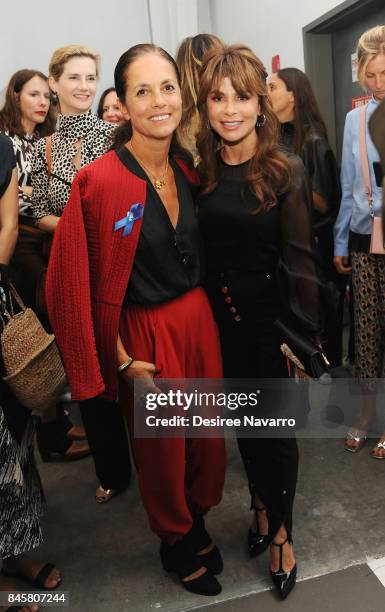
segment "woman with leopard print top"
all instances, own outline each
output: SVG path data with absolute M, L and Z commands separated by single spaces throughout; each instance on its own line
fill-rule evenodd
M 51 138 L 39 141 L 35 149 L 32 161 L 32 206 L 36 224 L 38 228 L 50 234 L 54 233 L 69 197 L 72 183 L 79 169 L 100 157 L 110 147 L 112 134 L 117 127 L 101 120 L 91 112 L 91 106 L 95 98 L 99 56 L 87 47 L 73 45 L 58 49 L 54 52 L 49 65 L 49 85 L 58 102 L 60 110 L 58 121 L 58 129 Z M 96 502 L 105 503 L 116 493 L 126 488 L 130 480 L 131 470 L 127 436 L 117 405 L 99 398 L 94 398 L 80 404 L 82 418 L 101 485 L 96 491 Z
M 96 91 L 97 67 L 98 56 L 86 47 L 71 46 L 55 51 L 51 60 L 49 82 L 54 95 L 58 97 L 60 109 L 57 132 L 52 136 L 51 143 L 43 140 L 37 144 L 32 161 L 32 182 L 33 190 L 32 207 L 37 226 L 47 232 L 54 232 L 68 199 L 72 183 L 78 170 L 101 156 L 110 147 L 110 139 L 115 127 L 99 119 L 91 110 Z M 51 146 L 52 167 L 48 168 L 47 144 Z
M 68 199 L 72 183 L 78 170 L 98 158 L 109 148 L 111 135 L 116 127 L 99 119 L 90 109 L 83 114 L 59 114 L 58 130 L 52 137 L 52 165 L 50 177 L 47 165 L 46 140 L 42 140 L 37 144 L 32 164 L 33 205 L 33 214 L 37 222 L 38 227 L 49 232 L 53 232 L 64 209 Z

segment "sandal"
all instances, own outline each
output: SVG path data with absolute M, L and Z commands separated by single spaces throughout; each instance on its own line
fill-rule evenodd
M 376 446 L 372 449 L 371 453 L 371 457 L 378 460 L 382 460 L 385 459 L 385 455 L 379 456 L 374 454 L 375 450 L 379 448 L 383 450 L 385 450 L 385 438 L 383 441 L 379 441 Z
M 109 489 L 105 490 L 101 485 L 96 489 L 95 498 L 96 502 L 100 504 L 108 503 L 112 498 L 118 495 L 124 491 L 127 487 L 122 487 L 114 489 Z
M 55 586 L 51 587 L 46 587 L 45 583 L 54 569 L 57 567 L 51 563 L 47 563 L 43 565 L 43 566 L 33 580 L 21 572 L 12 572 L 8 571 L 3 567 L 1 571 L 5 577 L 19 579 L 23 580 L 28 583 L 32 586 L 38 589 L 53 590 L 57 588 L 62 582 L 61 576 Z
M 362 449 L 365 444 L 367 440 L 367 433 L 360 430 L 348 430 L 345 440 L 345 444 L 344 448 L 349 452 L 356 453 Z M 348 445 L 347 442 L 351 440 L 352 440 L 357 444 L 353 447 Z

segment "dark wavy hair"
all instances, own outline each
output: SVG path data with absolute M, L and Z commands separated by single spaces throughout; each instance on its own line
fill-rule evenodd
M 29 82 L 33 77 L 37 76 L 48 83 L 47 77 L 40 71 L 28 69 L 23 69 L 18 71 L 11 77 L 6 90 L 4 107 L 0 110 L 0 131 L 7 131 L 11 137 L 15 135 L 22 137 L 26 134 L 22 124 L 22 119 L 19 102 L 19 96 L 25 84 Z M 53 105 L 52 97 L 50 106 L 44 122 L 36 125 L 36 132 L 41 136 L 46 136 L 51 134 L 55 131 L 56 117 Z
M 106 89 L 105 89 L 101 95 L 98 105 L 97 112 L 98 117 L 103 120 L 103 108 L 105 99 L 108 94 L 114 91 L 116 91 L 114 87 L 110 87 Z
M 157 54 L 171 64 L 175 71 L 178 83 L 180 87 L 180 74 L 176 62 L 169 53 L 162 48 L 149 43 L 142 43 L 134 46 L 127 50 L 119 59 L 114 71 L 115 90 L 120 101 L 124 104 L 125 100 L 127 85 L 127 76 L 129 67 L 140 57 L 150 54 Z M 117 129 L 114 134 L 112 149 L 118 149 L 125 145 L 132 137 L 132 128 L 130 120 L 125 120 Z M 174 131 L 169 152 L 174 156 L 186 160 L 189 164 L 193 165 L 192 157 L 180 144 Z
M 200 86 L 197 104 L 201 119 L 197 140 L 197 146 L 201 161 L 199 168 L 202 176 L 204 190 L 209 191 L 214 188 L 218 180 L 219 172 L 218 158 L 217 154 L 222 145 L 221 137 L 210 127 L 207 106 L 207 99 L 213 88 L 220 83 L 222 79 L 228 77 L 236 91 L 241 95 L 254 95 L 258 97 L 261 112 L 266 119 L 262 127 L 255 126 L 258 139 L 258 147 L 250 163 L 250 169 L 246 180 L 258 201 L 256 213 L 266 210 L 271 203 L 276 203 L 279 196 L 286 192 L 289 187 L 291 178 L 291 165 L 278 146 L 278 121 L 273 111 L 268 95 L 266 80 L 267 75 L 264 65 L 246 45 L 223 45 L 219 48 L 215 47 L 204 56 L 200 77 Z
M 293 93 L 294 99 L 294 153 L 300 154 L 301 150 L 310 131 L 323 136 L 328 142 L 327 130 L 316 100 L 311 84 L 306 74 L 297 68 L 285 68 L 280 70 L 276 73 L 277 77 L 285 83 L 287 90 Z

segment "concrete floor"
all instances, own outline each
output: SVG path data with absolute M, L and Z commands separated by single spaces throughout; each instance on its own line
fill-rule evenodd
M 94 493 L 97 483 L 90 458 L 71 464 L 61 463 L 39 464 L 49 506 L 45 521 L 45 542 L 38 555 L 54 561 L 63 572 L 62 588 L 70 594 L 70 610 L 74 612 L 97 612 L 107 610 L 149 611 L 156 610 L 171 612 L 199 608 L 231 610 L 248 610 L 257 606 L 259 610 L 274 612 L 277 608 L 288 610 L 321 610 L 321 606 L 314 607 L 314 596 L 323 597 L 322 610 L 367 612 L 385 609 L 368 603 L 367 591 L 381 604 L 382 584 L 372 575 L 376 588 L 368 586 L 363 577 L 372 574 L 366 565 L 362 571 L 363 585 L 359 588 L 359 570 L 355 568 L 340 574 L 334 573 L 366 562 L 366 557 L 385 557 L 384 516 L 385 493 L 384 480 L 385 462 L 375 461 L 369 455 L 369 444 L 357 456 L 344 451 L 341 439 L 317 440 L 300 439 L 300 473 L 295 509 L 294 526 L 295 549 L 299 567 L 299 586 L 286 602 L 278 602 L 274 593 L 269 591 L 268 553 L 254 561 L 248 558 L 245 548 L 245 538 L 250 518 L 248 490 L 236 446 L 232 440 L 228 441 L 228 470 L 223 502 L 211 512 L 207 521 L 211 534 L 220 547 L 225 561 L 225 569 L 221 578 L 223 590 L 218 598 L 208 599 L 190 594 L 161 569 L 158 554 L 158 541 L 149 529 L 134 480 L 128 490 L 108 504 L 99 506 L 94 501 Z M 340 595 L 340 604 L 333 607 L 334 598 L 338 588 L 350 596 Z M 325 575 L 320 584 L 315 580 L 300 582 Z
M 273 612 L 296 612 L 300 611 L 323 612 L 384 612 L 384 587 L 374 574 L 370 571 L 367 565 L 363 564 L 310 580 L 299 583 L 284 603 L 276 597 L 272 597 L 271 592 L 264 592 L 254 596 L 245 597 L 208 607 L 200 608 L 200 612 L 204 611 L 213 612 L 255 612 L 255 610 Z

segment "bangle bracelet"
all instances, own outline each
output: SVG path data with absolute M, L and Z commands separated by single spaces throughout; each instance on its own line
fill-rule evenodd
M 117 372 L 120 373 L 129 368 L 132 364 L 134 360 L 133 358 L 129 357 L 127 361 L 126 361 L 117 368 Z

